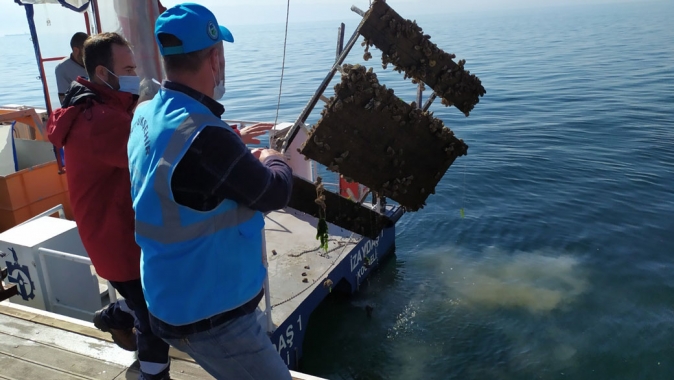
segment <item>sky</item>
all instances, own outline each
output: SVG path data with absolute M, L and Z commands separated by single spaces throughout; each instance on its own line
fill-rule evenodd
M 534 7 L 545 7 L 578 4 L 616 3 L 630 1 L 646 2 L 646 0 L 469 0 L 388 0 L 389 4 L 399 13 L 412 20 L 419 15 L 434 13 L 452 13 L 469 11 L 474 12 L 524 9 Z M 222 25 L 242 25 L 280 23 L 285 23 L 287 0 L 190 0 L 200 3 L 212 10 Z M 369 5 L 369 0 L 290 0 L 290 22 L 295 23 L 309 20 L 313 21 L 330 20 L 351 20 L 355 15 L 349 10 L 352 4 L 366 11 Z M 48 18 L 51 22 L 51 30 L 58 33 L 67 33 L 72 29 L 72 25 L 83 25 L 83 18 L 74 12 L 66 10 L 58 5 L 37 5 L 35 21 L 39 25 L 45 25 Z M 24 9 L 12 0 L 0 0 L 0 35 L 22 33 L 28 32 Z M 184 1 L 180 0 L 163 0 L 162 4 L 168 7 Z

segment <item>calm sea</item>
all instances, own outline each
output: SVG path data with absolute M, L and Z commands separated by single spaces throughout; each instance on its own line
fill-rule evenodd
M 467 61 L 466 68 L 479 76 L 488 92 L 467 119 L 455 109 L 435 105 L 432 110 L 470 146 L 468 156 L 456 160 L 423 211 L 407 214 L 397 225 L 397 252 L 358 295 L 349 299 L 333 298 L 320 307 L 310 323 L 302 371 L 332 379 L 671 379 L 674 372 L 674 90 L 674 3 L 668 1 L 552 8 L 538 10 L 452 14 L 417 17 L 417 21 L 440 47 Z M 227 118 L 274 120 L 281 62 L 283 25 L 234 28 L 238 43 L 227 47 Z M 290 25 L 280 120 L 293 121 L 324 76 L 334 58 L 337 22 Z M 0 38 L 0 103 L 43 104 L 32 52 L 26 36 Z M 414 99 L 415 87 L 395 72 L 382 70 L 376 54 L 371 62 L 382 81 L 410 102 Z M 63 54 L 69 36 L 42 35 L 48 55 Z M 362 48 L 357 44 L 348 63 L 362 63 Z M 347 21 L 347 37 L 356 25 L 356 17 Z M 364 312 L 366 304 L 375 307 L 371 319 Z

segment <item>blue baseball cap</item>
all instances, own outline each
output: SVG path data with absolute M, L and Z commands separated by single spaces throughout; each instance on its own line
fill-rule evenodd
M 231 33 L 226 27 L 219 25 L 213 13 L 205 7 L 201 5 L 193 3 L 183 3 L 174 6 L 168 9 L 159 16 L 155 24 L 155 38 L 162 56 L 178 54 L 184 54 L 205 49 L 221 41 L 234 42 L 234 39 Z M 173 35 L 182 41 L 182 46 L 163 47 L 158 38 L 159 33 L 165 33 Z

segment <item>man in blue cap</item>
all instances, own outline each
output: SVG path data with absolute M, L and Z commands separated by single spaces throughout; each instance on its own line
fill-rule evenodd
M 219 25 L 213 14 L 201 5 L 187 3 L 174 6 L 159 16 L 155 26 L 155 34 L 168 78 L 153 99 L 138 106 L 133 118 L 128 150 L 137 241 L 142 250 L 141 266 L 142 282 L 154 333 L 175 347 L 193 357 L 205 370 L 218 379 L 291 379 L 289 371 L 257 319 L 255 311 L 263 295 L 263 282 L 267 272 L 262 262 L 263 213 L 286 207 L 292 191 L 292 172 L 280 153 L 269 149 L 248 150 L 240 136 L 220 118 L 225 109 L 217 100 L 224 95 L 225 61 L 222 41 L 233 42 L 231 31 Z

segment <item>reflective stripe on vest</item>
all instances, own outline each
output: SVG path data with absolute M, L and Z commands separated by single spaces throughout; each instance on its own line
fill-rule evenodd
M 190 143 L 189 139 L 198 127 L 209 120 L 209 117 L 202 115 L 189 115 L 175 131 L 169 141 L 162 157 L 159 161 L 153 186 L 160 200 L 163 226 L 156 226 L 136 219 L 136 232 L 143 236 L 164 244 L 170 244 L 202 237 L 216 224 L 220 229 L 233 227 L 252 218 L 257 212 L 239 204 L 235 208 L 201 221 L 187 225 L 181 225 L 179 206 L 173 199 L 169 180 L 172 168 L 186 144 Z

